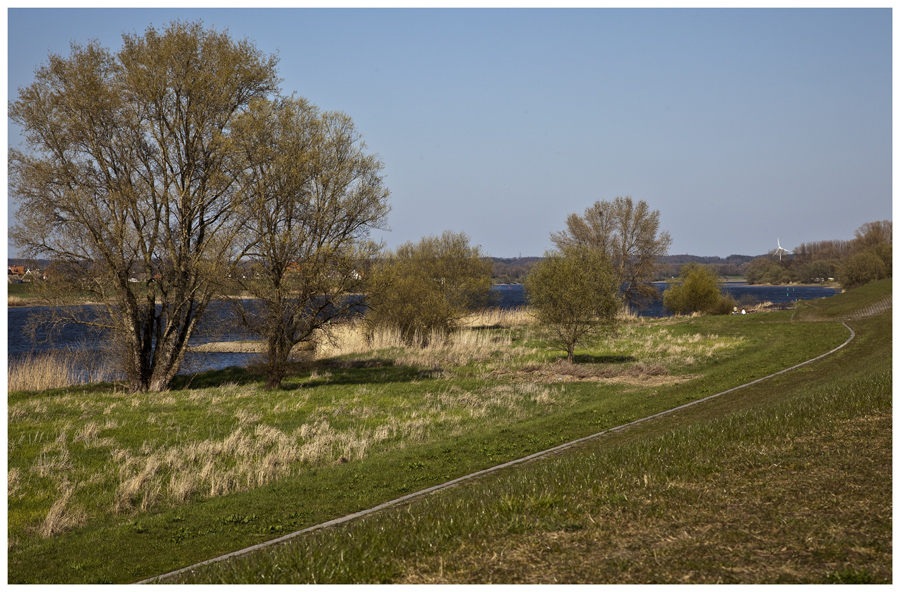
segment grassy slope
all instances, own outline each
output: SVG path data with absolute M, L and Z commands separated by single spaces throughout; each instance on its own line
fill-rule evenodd
M 194 502 L 190 505 L 98 521 L 58 537 L 21 544 L 9 552 L 10 581 L 131 581 L 277 536 L 282 533 L 361 509 L 407 492 L 566 441 L 755 378 L 809 357 L 843 341 L 847 331 L 841 329 L 816 334 L 815 344 L 808 344 L 811 324 L 794 323 L 791 340 L 775 327 L 789 319 L 786 312 L 754 319 L 755 329 L 771 340 L 771 347 L 740 350 L 747 356 L 737 360 L 724 356 L 710 362 L 707 376 L 681 385 L 641 391 L 645 396 L 632 398 L 628 404 L 617 398 L 584 399 L 562 415 L 539 417 L 485 431 L 458 434 L 449 439 L 368 457 L 365 462 L 330 466 L 243 493 Z M 733 319 L 699 319 L 671 325 L 671 332 L 716 331 L 726 334 L 741 332 Z M 771 399 L 763 390 L 746 391 L 723 409 L 708 404 L 693 412 L 699 417 L 709 416 Z M 337 581 L 380 581 L 386 577 L 356 574 Z M 350 370 L 345 375 L 335 371 L 333 382 L 360 381 Z M 385 380 L 412 379 L 400 375 L 407 370 L 393 368 Z M 408 566 L 386 578 L 415 577 Z M 797 371 L 808 380 L 826 376 L 820 371 Z M 569 385 L 570 390 L 598 391 L 596 385 Z M 685 420 L 682 416 L 661 422 L 667 427 Z M 615 438 L 634 438 L 649 426 Z M 770 358 L 773 348 L 784 353 L 777 361 Z M 27 395 L 11 395 L 10 403 Z
M 850 347 L 814 365 L 679 414 L 603 438 L 564 456 L 535 463 L 445 493 L 338 528 L 305 536 L 290 544 L 199 570 L 184 582 L 238 582 L 559 583 L 887 583 L 891 581 L 892 532 L 891 511 L 892 418 L 891 313 L 852 322 L 858 337 Z M 842 296 L 812 312 L 833 317 L 852 313 L 891 289 L 883 284 Z

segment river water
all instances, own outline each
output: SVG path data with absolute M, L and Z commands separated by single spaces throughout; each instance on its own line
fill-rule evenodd
M 102 358 L 105 354 L 101 347 L 102 341 L 101 336 L 91 332 L 83 325 L 68 325 L 57 334 L 50 335 L 46 330 L 40 330 L 32 337 L 24 328 L 30 316 L 42 313 L 42 307 L 14 307 L 8 309 L 8 355 L 10 360 L 26 354 L 61 349 L 78 352 L 89 357 Z M 724 288 L 740 303 L 749 304 L 760 302 L 786 303 L 801 300 L 824 298 L 839 293 L 836 289 L 811 286 L 751 286 L 741 283 L 727 283 Z M 232 353 L 198 354 L 188 352 L 181 373 L 185 374 L 205 370 L 226 368 L 230 366 L 243 366 L 260 358 L 259 354 L 238 354 Z M 211 306 L 207 321 L 201 324 L 199 332 L 191 341 L 192 346 L 212 341 L 228 341 L 254 338 L 243 330 L 221 322 L 224 313 Z M 524 306 L 526 301 L 523 285 L 495 285 L 496 307 L 508 309 Z M 653 303 L 647 308 L 637 312 L 642 316 L 659 317 L 668 315 L 660 300 Z M 90 315 L 94 309 L 90 307 L 81 307 L 83 315 Z M 661 292 L 665 287 L 665 283 L 657 283 L 657 287 Z
M 725 282 L 724 291 L 731 295 L 740 304 L 749 305 L 766 302 L 777 304 L 789 303 L 794 301 L 824 298 L 838 294 L 839 290 L 832 288 L 816 286 L 764 286 L 748 285 L 743 282 Z M 495 286 L 494 290 L 499 294 L 500 302 L 498 306 L 502 308 L 510 308 L 526 305 L 526 299 L 523 285 L 511 284 Z M 671 314 L 663 308 L 661 296 L 666 287 L 666 282 L 653 282 L 660 294 L 660 299 L 650 304 L 647 308 L 636 312 L 639 316 L 658 317 L 671 316 Z

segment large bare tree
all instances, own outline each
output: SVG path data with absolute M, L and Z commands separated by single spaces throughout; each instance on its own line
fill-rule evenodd
M 656 272 L 659 258 L 665 255 L 672 240 L 668 232 L 659 230 L 659 210 L 650 211 L 648 204 L 642 200 L 636 204 L 627 196 L 610 201 L 597 202 L 586 210 L 583 216 L 572 213 L 566 220 L 567 230 L 557 233 L 551 233 L 551 239 L 559 249 L 564 251 L 573 245 L 584 245 L 593 248 L 606 255 L 611 263 L 622 290 L 622 297 L 626 304 L 641 307 L 658 297 L 658 290 L 650 283 Z
M 277 388 L 285 376 L 293 347 L 326 334 L 332 321 L 361 307 L 359 296 L 366 268 L 381 247 L 369 239 L 370 230 L 384 225 L 389 211 L 387 190 L 381 172 L 383 166 L 376 156 L 366 153 L 366 147 L 347 114 L 320 111 L 301 98 L 278 101 L 256 101 L 237 123 L 237 145 L 249 164 L 245 186 L 250 210 L 245 235 L 247 264 L 234 279 L 242 294 L 253 298 L 236 298 L 232 301 L 243 324 L 266 339 L 267 388 Z
M 222 267 L 233 260 L 233 241 L 248 210 L 242 204 L 243 155 L 236 151 L 231 125 L 252 99 L 270 96 L 277 91 L 276 58 L 263 55 L 248 41 L 234 42 L 227 33 L 206 29 L 199 23 L 173 23 L 161 32 L 151 27 L 142 35 L 125 33 L 121 49 L 114 53 L 95 42 L 72 44 L 70 56 L 50 55 L 48 63 L 38 68 L 34 80 L 9 106 L 10 119 L 23 128 L 25 148 L 9 150 L 10 194 L 19 204 L 17 222 L 10 235 L 25 256 L 51 259 L 57 271 L 44 286 L 67 286 L 84 292 L 105 306 L 105 314 L 96 322 L 111 330 L 121 347 L 123 368 L 132 391 L 166 390 L 181 365 L 187 344 L 213 293 L 212 280 L 226 274 Z

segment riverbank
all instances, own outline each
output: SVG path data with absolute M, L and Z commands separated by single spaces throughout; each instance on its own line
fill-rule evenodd
M 791 288 L 795 287 L 808 288 L 824 288 L 838 291 L 839 292 L 843 291 L 842 285 L 838 282 L 804 283 L 797 283 L 779 284 L 763 283 L 749 284 L 744 280 L 725 280 L 724 285 L 728 286 L 730 285 L 752 287 L 771 288 Z
M 533 325 L 480 326 L 466 334 L 479 338 L 427 348 L 377 348 L 330 356 L 297 369 L 277 391 L 263 390 L 263 378 L 239 367 L 185 377 L 166 393 L 128 394 L 115 385 L 78 387 L 43 393 L 10 393 L 8 400 L 8 577 L 10 582 L 133 582 L 383 503 L 408 493 L 645 417 L 769 375 L 832 350 L 848 338 L 828 300 L 797 304 L 799 310 L 758 315 L 636 320 L 624 324 L 618 334 L 577 352 L 575 365 L 559 364 L 548 334 Z M 798 427 L 797 436 L 757 412 L 773 404 L 798 406 L 769 415 L 799 421 L 810 416 L 805 391 L 823 385 L 838 389 L 840 406 L 858 400 L 849 393 L 881 393 L 884 381 L 873 360 L 890 362 L 890 323 L 882 317 L 852 321 L 859 336 L 835 359 L 720 399 L 714 408 L 696 405 L 684 416 L 646 422 L 611 441 L 637 443 L 634 452 L 624 452 L 607 441 L 587 454 L 585 467 L 598 467 L 598 455 L 612 453 L 614 470 L 573 480 L 569 454 L 551 480 L 557 490 L 511 489 L 491 477 L 471 497 L 489 505 L 474 513 L 472 501 L 431 512 L 427 499 L 407 508 L 412 525 L 392 515 L 376 527 L 377 537 L 348 530 L 363 546 L 307 537 L 310 565 L 280 560 L 241 572 L 255 581 L 284 582 L 289 573 L 308 582 L 412 582 L 468 573 L 468 582 L 515 582 L 515 573 L 493 571 L 492 556 L 530 557 L 554 541 L 565 541 L 539 565 L 545 573 L 586 583 L 600 581 L 598 574 L 571 566 L 605 565 L 608 580 L 661 581 L 628 565 L 656 565 L 648 553 L 672 538 L 666 504 L 685 493 L 675 515 L 697 519 L 684 527 L 688 555 L 714 549 L 708 561 L 737 561 L 734 571 L 673 565 L 664 580 L 694 582 L 701 573 L 737 582 L 774 582 L 773 573 L 788 574 L 791 582 L 818 582 L 851 566 L 884 581 L 883 513 L 871 514 L 879 530 L 865 529 L 865 540 L 835 526 L 856 524 L 857 515 L 835 513 L 851 507 L 858 490 L 828 479 L 829 496 L 807 495 L 797 473 L 819 465 L 806 451 L 770 481 L 777 464 L 754 453 L 785 459 L 783 444 L 807 442 L 811 434 L 834 440 L 830 449 L 869 458 L 868 448 L 844 445 L 842 429 Z M 771 505 L 742 495 L 762 485 L 766 496 L 782 490 L 782 477 L 799 488 L 784 488 L 784 498 L 815 509 L 803 515 L 803 536 L 826 531 L 827 536 L 795 541 L 796 519 L 795 508 L 766 522 Z M 727 441 L 698 464 L 698 452 L 715 439 L 692 428 L 683 432 L 684 446 L 671 446 L 671 430 L 721 417 Z M 717 499 L 729 513 L 728 533 L 753 532 L 741 546 L 716 536 L 724 523 L 719 515 L 703 515 Z M 828 544 L 867 552 L 837 562 L 830 546 L 806 562 L 796 556 L 827 537 Z M 619 549 L 625 563 L 586 561 L 591 549 Z M 732 450 L 736 465 L 712 487 L 709 473 Z M 880 481 L 864 488 L 870 509 L 884 507 Z M 457 527 L 465 516 L 489 518 L 492 524 L 470 524 L 444 538 L 448 524 Z M 762 442 L 735 428 L 759 423 Z M 762 523 L 773 525 L 763 547 L 755 537 Z M 820 405 L 822 419 L 835 417 L 835 402 Z M 542 483 L 534 473 L 514 471 L 524 483 Z M 868 374 L 879 378 L 876 385 L 853 386 Z M 829 321 L 804 322 L 808 310 Z M 663 442 L 642 440 L 642 434 L 670 438 Z M 664 451 L 659 469 L 646 465 Z M 609 483 L 614 490 L 599 496 L 597 487 Z M 421 533 L 437 533 L 438 540 L 421 541 Z M 867 460 L 865 473 L 882 478 Z M 466 546 L 485 535 L 485 547 Z M 889 511 L 885 539 L 890 557 Z M 534 534 L 547 544 L 520 538 Z
M 261 354 L 266 352 L 267 345 L 264 341 L 254 340 L 238 340 L 230 341 L 212 342 L 188 347 L 188 351 L 200 353 L 216 353 Z M 311 351 L 315 349 L 315 345 L 310 343 L 300 343 L 295 346 L 292 351 L 297 352 Z

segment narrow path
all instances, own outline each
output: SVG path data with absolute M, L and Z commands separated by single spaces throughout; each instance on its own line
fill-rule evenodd
M 678 412 L 689 407 L 700 404 L 799 368 L 833 354 L 848 345 L 857 335 L 846 323 L 841 322 L 850 333 L 846 341 L 837 347 L 823 354 L 780 371 L 724 391 L 609 429 L 518 459 L 466 475 L 438 485 L 427 488 L 364 510 L 297 531 L 284 536 L 173 571 L 137 582 L 137 584 L 158 583 L 163 580 L 190 571 L 203 566 L 248 554 L 261 549 L 283 543 L 298 536 L 314 531 L 342 524 L 388 508 L 400 505 L 441 490 L 448 489 L 467 481 L 520 464 L 557 453 L 610 433 L 621 431 L 644 422 Z

